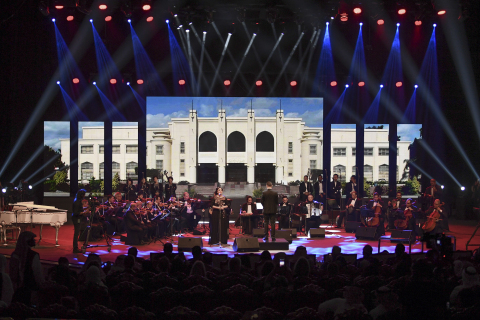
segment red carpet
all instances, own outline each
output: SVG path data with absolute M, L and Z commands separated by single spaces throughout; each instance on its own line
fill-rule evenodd
M 60 228 L 59 237 L 59 247 L 55 247 L 55 228 L 46 225 L 43 230 L 43 239 L 35 249 L 39 253 L 42 260 L 57 261 L 59 257 L 66 256 L 71 263 L 83 263 L 90 252 L 96 253 L 102 256 L 102 261 L 115 261 L 116 256 L 127 253 L 128 247 L 115 236 L 110 254 L 106 247 L 88 248 L 86 254 L 72 254 L 73 225 L 65 225 Z M 310 240 L 301 235 L 290 244 L 288 253 L 293 253 L 298 245 L 306 246 L 308 254 L 315 254 L 319 261 L 324 254 L 330 253 L 332 246 L 337 245 L 342 248 L 342 253 L 355 254 L 361 256 L 363 247 L 369 243 L 374 249 L 374 253 L 377 253 L 378 241 L 356 240 L 355 234 L 347 233 L 342 229 L 332 229 L 328 228 L 326 237 Z M 450 221 L 450 230 L 447 234 L 456 237 L 456 250 L 465 250 L 466 243 L 476 228 L 476 222 L 458 221 Z M 204 250 L 214 253 L 225 253 L 232 257 L 236 254 L 232 247 L 235 237 L 244 235 L 238 235 L 240 230 L 231 225 L 230 237 L 228 242 L 229 246 L 224 248 L 208 245 L 208 233 L 203 238 Z M 140 256 L 148 258 L 151 252 L 158 252 L 163 250 L 163 244 L 159 242 L 147 245 L 137 246 Z M 15 240 L 7 239 L 7 246 L 0 245 L 0 253 L 9 255 L 14 251 Z M 381 251 L 386 250 L 390 252 L 394 252 L 395 244 L 387 240 L 381 240 Z M 417 241 L 412 247 L 412 253 L 421 252 L 421 242 Z M 177 247 L 178 237 L 174 237 L 170 239 L 162 239 L 163 243 L 173 241 L 175 252 Z M 480 229 L 471 243 L 480 244 Z M 97 246 L 106 244 L 105 240 L 90 243 Z M 39 239 L 39 226 L 33 229 Z M 186 233 L 186 237 L 194 236 Z M 470 251 L 477 247 L 469 247 Z M 191 253 L 185 253 L 188 258 Z M 277 253 L 272 250 L 272 254 Z

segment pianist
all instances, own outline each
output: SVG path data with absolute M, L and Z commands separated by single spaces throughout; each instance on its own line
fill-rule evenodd
M 84 199 L 86 191 L 84 189 L 80 189 L 77 193 L 76 197 L 73 203 L 72 216 L 73 223 L 74 225 L 73 248 L 73 253 L 79 253 L 83 252 L 78 248 L 78 241 L 80 233 L 81 223 L 84 218 L 83 213 L 84 215 L 84 211 L 82 201 Z

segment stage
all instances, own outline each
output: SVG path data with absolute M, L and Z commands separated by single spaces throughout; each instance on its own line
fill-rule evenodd
M 107 247 L 88 248 L 86 254 L 72 254 L 73 225 L 65 225 L 60 228 L 59 235 L 59 246 L 55 247 L 55 228 L 44 226 L 42 241 L 33 249 L 39 252 L 41 260 L 56 262 L 59 257 L 67 257 L 72 264 L 83 264 L 89 253 L 96 253 L 101 255 L 102 261 L 114 261 L 118 255 L 126 254 L 129 247 L 120 241 L 120 236 L 114 236 L 113 239 L 111 252 L 108 252 Z M 357 254 L 358 258 L 362 256 L 362 248 L 369 243 L 373 248 L 374 255 L 378 249 L 378 240 L 357 240 L 354 233 L 347 233 L 344 229 L 326 228 L 326 237 L 309 239 L 304 234 L 299 234 L 288 247 L 287 254 L 293 254 L 298 246 L 306 246 L 308 254 L 316 255 L 317 261 L 321 261 L 323 255 L 331 252 L 331 248 L 335 245 L 341 246 L 343 254 Z M 476 221 L 466 221 L 450 220 L 450 230 L 447 235 L 455 237 L 457 250 L 465 250 L 466 243 L 476 228 Z M 183 237 L 203 237 L 203 250 L 217 254 L 226 254 L 231 257 L 238 253 L 233 250 L 233 244 L 236 237 L 246 237 L 240 233 L 241 229 L 230 224 L 230 235 L 227 246 L 208 246 L 208 234 L 201 236 L 195 236 L 186 233 Z M 139 256 L 148 259 L 151 252 L 159 252 L 163 250 L 163 243 L 157 242 L 138 246 Z M 7 239 L 7 246 L 1 245 L 0 254 L 9 255 L 13 252 L 15 245 L 15 240 Z M 381 240 L 380 251 L 386 250 L 393 254 L 396 243 L 392 243 L 388 240 Z M 422 242 L 416 241 L 412 246 L 412 254 L 422 252 Z M 164 243 L 173 241 L 174 251 L 178 251 L 178 237 L 162 239 Z M 480 231 L 473 239 L 471 243 L 480 243 Z M 105 240 L 90 243 L 94 245 L 102 245 L 106 244 Z M 32 231 L 37 234 L 37 243 L 39 236 L 39 229 L 37 225 Z M 191 257 L 191 252 L 184 252 L 187 258 Z M 202 232 L 203 228 L 200 224 L 197 229 Z M 280 251 L 271 250 L 272 255 Z M 470 247 L 470 251 L 477 248 Z M 388 231 L 386 236 L 391 235 Z M 424 246 L 424 251 L 428 250 Z

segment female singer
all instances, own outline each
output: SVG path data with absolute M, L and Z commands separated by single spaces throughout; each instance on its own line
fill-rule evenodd
M 140 182 L 140 183 L 137 184 L 137 193 L 140 193 L 141 190 L 145 198 L 148 198 L 150 193 L 150 189 L 147 183 L 145 178 L 142 178 Z
M 153 178 L 153 184 L 151 185 L 150 192 L 151 193 L 153 198 L 162 197 L 163 199 L 163 186 L 160 182 L 159 184 L 158 178 L 159 177 L 155 176 Z
M 135 201 L 137 198 L 135 186 L 133 184 L 133 180 L 130 178 L 127 179 L 127 184 L 124 189 L 125 197 L 125 199 L 131 201 Z
M 282 202 L 279 206 L 279 216 L 280 214 L 279 221 L 279 225 L 280 229 L 287 229 L 291 226 L 289 226 L 290 216 L 292 208 L 292 204 L 288 203 L 288 199 L 287 195 L 282 197 Z
M 169 176 L 171 177 L 168 177 L 168 182 L 165 186 L 165 199 L 169 199 L 172 197 L 176 197 L 176 191 L 177 187 L 176 184 L 173 184 L 173 177 Z
M 211 205 L 212 209 L 211 218 L 211 223 L 209 244 L 212 245 L 219 244 L 217 243 L 227 244 L 228 238 L 227 230 L 228 228 L 228 216 L 226 212 L 228 208 L 226 204 L 226 199 L 223 195 L 223 188 L 217 187 L 213 197 Z

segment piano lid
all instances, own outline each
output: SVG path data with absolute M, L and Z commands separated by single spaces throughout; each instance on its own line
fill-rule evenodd
M 33 211 L 42 212 L 67 212 L 67 210 L 61 209 L 51 206 L 47 206 L 34 204 L 34 203 L 35 202 L 32 201 L 28 202 L 20 202 L 13 204 L 8 204 L 12 206 L 13 206 L 13 211 L 29 211 L 33 209 Z

